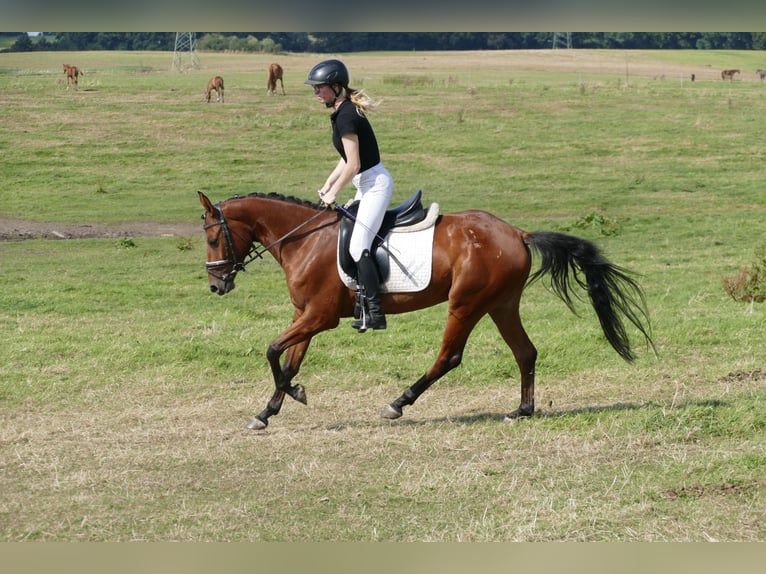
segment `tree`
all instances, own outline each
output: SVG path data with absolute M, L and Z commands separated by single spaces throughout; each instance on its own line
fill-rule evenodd
M 766 32 L 753 32 L 751 40 L 751 48 L 755 50 L 766 50 Z
M 15 42 L 10 46 L 10 51 L 15 52 L 23 52 L 32 51 L 35 49 L 32 41 L 28 34 L 22 32 L 17 38 Z

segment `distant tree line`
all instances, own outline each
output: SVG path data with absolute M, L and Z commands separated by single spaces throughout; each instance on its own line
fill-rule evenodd
M 553 47 L 554 32 L 312 32 L 266 32 L 232 33 L 196 32 L 197 49 L 216 51 L 303 52 L 326 53 L 374 51 L 481 50 L 542 49 Z M 691 49 L 766 50 L 766 32 L 570 32 L 571 48 L 606 49 Z M 33 38 L 24 33 L 6 33 L 17 37 L 7 50 L 14 51 L 60 50 L 69 51 L 96 50 L 174 50 L 176 32 L 80 32 L 44 33 Z
M 126 50 L 130 51 L 159 50 L 174 50 L 175 33 L 152 33 L 90 32 L 67 32 L 65 33 L 43 33 L 32 38 L 26 33 L 14 34 L 18 37 L 8 50 L 17 52 L 28 51 L 70 51 L 93 50 Z M 10 35 L 5 32 L 1 35 Z

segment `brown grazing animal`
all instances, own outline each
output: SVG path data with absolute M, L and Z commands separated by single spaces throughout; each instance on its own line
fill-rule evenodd
M 273 63 L 269 66 L 268 73 L 267 93 L 270 95 L 277 95 L 276 87 L 277 89 L 276 83 L 278 79 L 282 89 L 282 95 L 285 95 L 283 80 L 283 69 L 278 63 Z
M 211 98 L 211 94 L 214 90 L 216 93 L 216 101 L 223 103 L 224 99 L 224 82 L 222 76 L 215 76 L 208 81 L 206 92 L 206 99 L 209 104 L 210 102 Z
M 63 64 L 63 69 L 67 79 L 67 89 L 69 89 L 70 81 L 76 90 L 78 89 L 78 76 L 85 74 L 76 66 L 72 66 L 67 64 Z

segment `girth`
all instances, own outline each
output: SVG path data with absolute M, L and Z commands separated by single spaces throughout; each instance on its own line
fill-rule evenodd
M 387 257 L 378 257 L 376 253 L 384 239 L 393 228 L 413 225 L 419 223 L 425 219 L 427 213 L 421 202 L 422 190 L 418 190 L 402 204 L 387 210 L 380 228 L 376 232 L 370 252 L 373 257 L 377 262 L 381 276 L 381 282 L 388 278 L 390 270 Z M 340 222 L 338 249 L 338 257 L 342 270 L 351 277 L 356 277 L 356 265 L 349 253 L 349 244 L 355 221 L 347 216 L 343 215 Z M 355 218 L 359 208 L 359 201 L 355 201 L 344 208 Z

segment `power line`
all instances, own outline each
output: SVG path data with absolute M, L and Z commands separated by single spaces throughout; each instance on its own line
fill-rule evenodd
M 176 34 L 172 68 L 175 71 L 182 72 L 190 68 L 195 68 L 199 67 L 199 60 L 196 53 L 196 36 L 194 32 L 177 32 Z
M 553 37 L 552 48 L 555 49 L 562 47 L 569 49 L 573 48 L 572 47 L 571 38 L 571 32 L 554 32 Z

